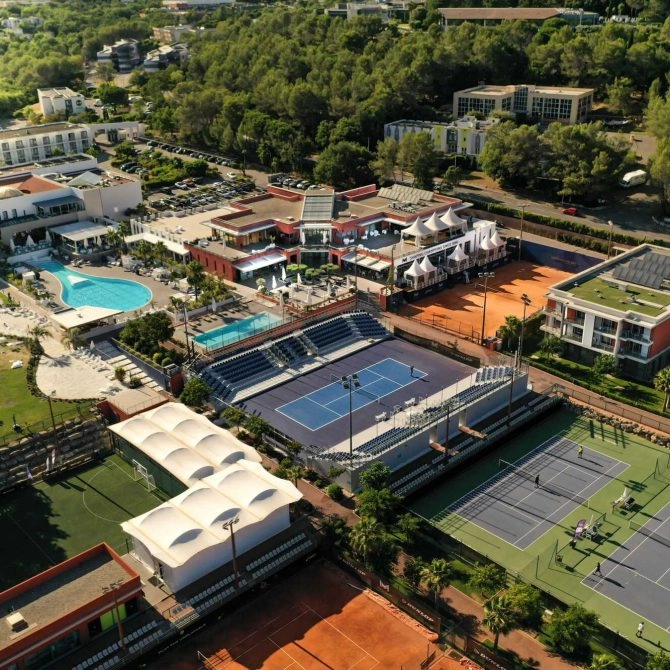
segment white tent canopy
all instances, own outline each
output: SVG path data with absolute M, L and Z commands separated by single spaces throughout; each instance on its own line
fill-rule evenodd
M 432 263 L 428 257 L 429 256 L 425 256 L 420 263 L 420 269 L 425 273 L 435 272 L 436 268 Z
M 165 584 L 176 592 L 230 561 L 232 557 L 232 546 L 229 531 L 223 528 L 224 523 L 234 518 L 239 519 L 234 528 L 237 554 L 244 553 L 290 526 L 289 505 L 303 497 L 294 485 L 269 473 L 262 467 L 260 457 L 255 450 L 180 403 L 168 403 L 109 427 L 112 431 L 190 487 L 187 490 L 151 511 L 122 523 L 122 529 L 133 538 L 134 552 L 152 571 L 160 567 Z
M 453 252 L 448 256 L 448 260 L 457 263 L 467 260 L 468 256 L 464 252 L 460 244 L 457 244 Z
M 486 236 L 481 240 L 480 245 L 479 244 L 481 250 L 488 251 L 494 250 L 496 247 L 488 236 Z
M 451 207 L 450 207 L 444 215 L 439 219 L 449 227 L 462 227 L 466 225 L 466 221 L 460 218 Z
M 408 227 L 401 232 L 403 236 L 411 235 L 416 237 L 417 239 L 431 235 L 433 231 L 432 231 L 421 221 L 420 217 L 416 217 L 418 218 Z
M 496 229 L 490 239 L 493 244 L 497 247 L 503 246 L 505 245 L 505 241 L 499 235 L 497 230 Z
M 425 224 L 428 229 L 436 233 L 446 230 L 449 226 L 438 218 L 436 212 L 434 212 Z
M 424 276 L 425 272 L 421 267 L 417 259 L 415 259 L 409 269 L 404 272 L 404 277 L 420 277 Z

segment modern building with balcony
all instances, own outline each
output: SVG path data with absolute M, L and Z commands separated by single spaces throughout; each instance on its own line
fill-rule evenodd
M 594 90 L 589 88 L 539 86 L 526 84 L 516 85 L 493 85 L 481 84 L 471 88 L 455 92 L 453 98 L 453 114 L 461 117 L 474 111 L 488 118 L 494 111 L 522 114 L 545 123 L 558 122 L 571 125 L 585 122 L 592 106 Z
M 82 124 L 73 124 L 62 122 L 57 122 L 36 126 L 31 126 L 0 131 L 0 157 L 4 166 L 19 165 L 51 158 L 60 155 L 82 153 L 91 147 L 93 140 L 92 132 L 90 127 Z
M 566 356 L 590 365 L 599 354 L 615 355 L 620 370 L 628 376 L 647 382 L 670 363 L 670 250 L 648 244 L 644 244 L 600 264 L 552 287 L 547 294 L 543 331 L 558 336 L 564 343 Z
M 85 96 L 72 90 L 67 87 L 56 87 L 58 88 L 40 89 L 37 90 L 41 113 L 46 117 L 59 117 L 66 118 L 74 114 L 80 113 L 86 111 L 85 100 Z
M 105 45 L 101 51 L 97 52 L 96 56 L 98 64 L 110 63 L 117 72 L 124 73 L 130 72 L 142 62 L 138 41 L 134 39 L 123 39 L 118 41 L 111 45 Z

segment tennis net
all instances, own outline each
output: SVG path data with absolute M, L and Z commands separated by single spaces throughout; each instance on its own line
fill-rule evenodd
M 540 476 L 539 487 L 549 492 L 571 500 L 580 504 L 588 506 L 588 499 L 554 484 L 548 484 L 543 482 Z M 503 459 L 499 459 L 499 470 L 519 476 L 529 481 L 535 482 L 539 473 L 533 473 L 525 469 L 508 462 Z
M 368 397 L 380 403 L 380 396 L 377 395 L 361 387 L 359 387 L 354 389 L 356 392 Z
M 644 525 L 635 522 L 631 520 L 629 523 L 629 528 L 646 536 L 670 548 L 670 539 L 666 538 L 666 537 L 656 533 Z

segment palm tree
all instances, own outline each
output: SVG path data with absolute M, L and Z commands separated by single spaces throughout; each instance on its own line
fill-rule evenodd
M 153 253 L 155 258 L 162 264 L 170 257 L 170 253 L 167 247 L 164 242 L 160 241 L 154 244 Z
M 350 543 L 354 553 L 361 557 L 364 563 L 368 565 L 370 556 L 380 547 L 384 539 L 382 526 L 376 520 L 369 518 L 364 519 L 351 530 L 350 537 Z
M 65 331 L 61 338 L 61 342 L 67 350 L 74 350 L 82 346 L 83 342 L 81 335 L 81 330 L 76 327 Z
M 199 291 L 205 280 L 205 271 L 203 265 L 197 261 L 191 261 L 186 267 L 186 278 L 189 285 L 194 288 L 195 294 L 195 299 L 197 300 Z
M 604 653 L 602 654 L 595 654 L 592 659 L 591 665 L 589 666 L 589 670 L 623 670 L 623 667 L 619 661 L 619 660 L 608 654 Z
M 500 336 L 502 339 L 507 341 L 507 350 L 510 351 L 513 349 L 513 343 L 518 342 L 520 335 L 522 324 L 520 319 L 513 315 L 509 315 L 505 317 L 505 322 L 500 329 Z
M 51 337 L 52 335 L 51 331 L 46 327 L 42 325 L 38 324 L 32 328 L 28 330 L 32 345 L 38 348 L 41 348 L 40 341 L 47 337 Z
M 552 334 L 547 334 L 542 340 L 540 344 L 539 349 L 542 355 L 552 360 L 556 356 L 560 356 L 563 348 L 563 344 L 560 338 Z
M 435 558 L 421 569 L 421 581 L 425 583 L 429 590 L 433 591 L 435 600 L 435 604 L 436 610 L 438 605 L 438 599 L 441 592 L 449 584 L 452 571 L 449 562 L 445 559 L 439 558 Z
M 657 373 L 653 380 L 654 388 L 657 390 L 662 391 L 665 395 L 663 408 L 663 412 L 667 411 L 670 404 L 670 367 L 666 367 Z
M 494 649 L 497 649 L 500 635 L 506 634 L 515 628 L 514 612 L 514 608 L 509 598 L 505 595 L 495 596 L 488 601 L 485 606 L 483 622 L 494 635 Z
M 307 470 L 303 466 L 298 464 L 294 464 L 286 469 L 286 475 L 289 480 L 297 488 L 298 484 L 298 480 L 303 478 L 307 474 Z

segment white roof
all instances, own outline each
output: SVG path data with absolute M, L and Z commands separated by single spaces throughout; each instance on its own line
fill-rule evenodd
M 50 317 L 60 324 L 59 325 L 67 330 L 112 317 L 123 312 L 120 310 L 90 306 L 84 306 L 77 308 L 73 308 L 54 313 Z
M 177 255 L 184 256 L 190 252 L 181 243 L 166 237 L 162 237 L 149 232 L 141 232 L 125 237 L 125 242 L 131 244 L 142 240 L 154 245 L 162 242 L 169 251 Z
M 421 267 L 417 259 L 415 259 L 410 268 L 405 271 L 404 275 L 414 277 L 422 277 L 425 273 Z
M 505 241 L 499 235 L 497 230 L 496 229 L 491 237 L 491 242 L 497 247 L 503 246 L 505 245 Z
M 105 235 L 109 232 L 107 227 L 101 224 L 95 223 L 91 221 L 80 221 L 63 225 L 51 228 L 49 230 L 51 234 L 56 233 L 72 241 L 81 241 L 93 237 L 101 237 Z
M 221 526 L 225 521 L 238 517 L 234 532 L 252 536 L 256 544 L 277 530 L 263 522 L 303 496 L 292 483 L 276 477 L 265 470 L 256 451 L 240 441 L 227 431 L 212 424 L 205 418 L 179 403 L 168 403 L 109 427 L 112 431 L 145 453 L 176 477 L 191 485 L 186 491 L 148 512 L 121 524 L 123 530 L 145 546 L 154 558 L 169 567 L 176 568 L 187 564 L 198 555 L 230 542 L 230 533 Z
M 167 470 L 186 485 L 190 485 L 243 458 L 253 462 L 260 462 L 260 457 L 254 449 L 243 443 L 228 431 L 214 425 L 210 421 L 179 403 L 167 403 L 158 407 L 111 426 L 110 430 L 133 445 Z
M 464 252 L 460 244 L 458 244 L 455 248 L 453 252 L 448 256 L 448 260 L 456 262 L 461 262 L 467 259 L 467 255 Z
M 432 234 L 432 231 L 423 223 L 419 217 L 408 227 L 402 231 L 402 235 L 412 235 L 416 237 L 424 237 Z
M 426 273 L 428 273 L 436 270 L 435 266 L 432 263 L 428 257 L 429 256 L 425 256 L 422 260 L 420 264 L 420 268 Z
M 461 227 L 467 223 L 457 215 L 451 206 L 441 218 L 441 221 L 449 227 L 457 226 Z
M 427 221 L 425 225 L 429 229 L 434 232 L 439 232 L 448 229 L 449 226 L 437 217 L 437 212 L 433 212 L 433 213 Z
M 485 236 L 481 241 L 479 246 L 481 250 L 489 251 L 495 249 L 496 247 L 488 236 Z

